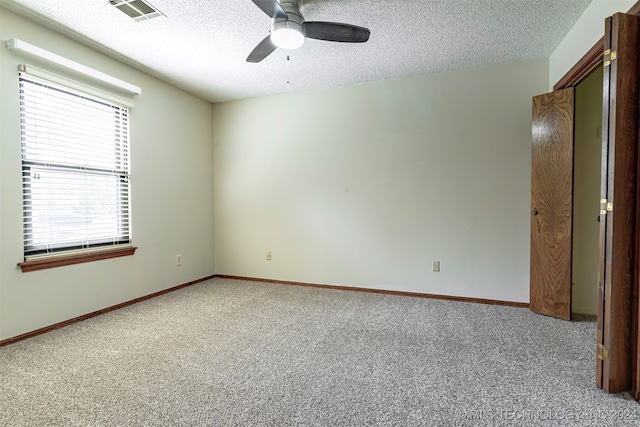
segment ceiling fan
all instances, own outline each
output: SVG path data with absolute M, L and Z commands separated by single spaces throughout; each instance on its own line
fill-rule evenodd
M 306 22 L 299 10 L 298 0 L 252 0 L 256 5 L 272 19 L 270 34 L 259 43 L 247 57 L 246 62 L 256 63 L 262 61 L 278 47 L 285 49 L 295 49 L 300 47 L 304 42 L 305 37 L 321 40 L 337 42 L 362 43 L 369 39 L 370 31 L 366 28 L 353 25 L 331 22 L 310 21 Z

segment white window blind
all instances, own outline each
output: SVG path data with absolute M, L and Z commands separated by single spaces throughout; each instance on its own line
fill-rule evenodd
M 78 250 L 130 243 L 129 124 L 129 109 L 112 101 L 26 73 L 19 73 L 23 199 L 23 222 L 25 260 L 30 256 L 57 252 Z

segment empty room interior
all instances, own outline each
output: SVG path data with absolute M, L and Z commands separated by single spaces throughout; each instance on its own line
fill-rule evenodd
M 368 2 L 361 0 L 106 1 L 0 0 L 0 425 L 483 425 L 544 422 L 580 425 L 638 425 L 637 331 L 623 326 L 627 358 L 621 363 L 605 331 L 601 349 L 594 342 L 603 322 L 622 315 L 607 311 L 599 279 L 604 267 L 603 237 L 617 222 L 603 195 L 603 141 L 614 141 L 615 98 L 610 85 L 632 57 L 619 42 L 619 63 L 604 51 L 602 38 L 609 29 L 638 52 L 640 9 L 634 0 L 517 0 Z M 532 236 L 547 207 L 532 201 L 532 186 L 540 167 L 532 167 L 532 134 L 546 135 L 532 121 L 532 99 L 557 89 L 598 47 L 599 61 L 573 80 L 571 133 L 569 214 L 568 297 L 563 304 L 535 290 Z M 637 276 L 629 269 L 628 314 L 637 323 Z M 274 36 L 284 28 L 305 44 L 282 47 Z M 67 126 L 43 117 L 78 126 L 77 146 L 67 141 Z M 537 310 L 537 304 L 569 309 L 564 317 Z M 98 148 L 98 133 L 107 137 L 109 148 Z M 550 284 L 561 273 L 548 269 Z M 100 130 L 86 131 L 100 117 Z M 548 174 L 549 187 L 560 185 Z

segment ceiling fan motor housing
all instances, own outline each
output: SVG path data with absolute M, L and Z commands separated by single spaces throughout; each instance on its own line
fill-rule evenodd
M 272 33 L 281 29 L 290 29 L 298 32 L 305 36 L 304 19 L 301 13 L 300 13 L 297 1 L 291 1 L 285 0 L 280 3 L 287 15 L 288 19 L 276 17 L 272 19 L 271 30 Z

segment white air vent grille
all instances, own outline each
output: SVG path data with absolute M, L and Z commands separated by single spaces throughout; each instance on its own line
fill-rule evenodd
M 109 3 L 136 21 L 143 21 L 161 16 L 165 16 L 164 14 L 146 2 L 141 0 L 109 0 Z

